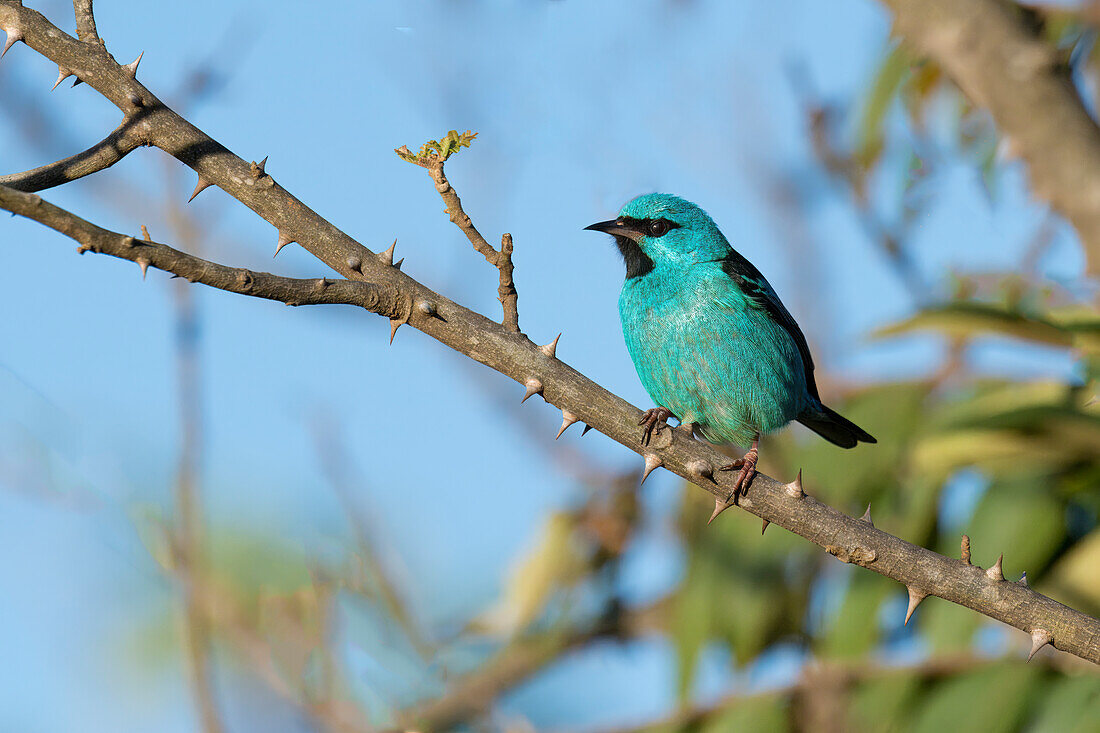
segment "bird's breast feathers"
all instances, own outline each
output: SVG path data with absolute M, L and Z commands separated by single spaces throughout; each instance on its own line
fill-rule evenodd
M 746 445 L 756 432 L 767 432 L 783 426 L 806 408 L 807 400 L 803 365 L 798 348 L 789 333 L 751 300 L 717 263 L 706 263 L 670 272 L 661 268 L 626 283 L 620 297 L 620 312 L 626 343 L 640 377 L 651 397 L 684 421 L 696 422 L 708 440 Z

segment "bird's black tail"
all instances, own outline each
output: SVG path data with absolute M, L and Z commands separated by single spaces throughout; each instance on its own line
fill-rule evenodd
M 855 424 L 824 405 L 810 408 L 797 418 L 798 421 L 831 442 L 843 448 L 851 448 L 856 446 L 858 442 L 877 443 L 876 439 Z

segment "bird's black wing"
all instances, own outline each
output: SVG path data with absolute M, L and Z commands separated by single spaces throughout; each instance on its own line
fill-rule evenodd
M 730 253 L 720 263 L 723 270 L 737 285 L 747 298 L 765 311 L 788 332 L 797 346 L 804 366 L 806 386 L 809 393 L 815 400 L 820 400 L 814 376 L 814 365 L 805 337 L 797 324 L 768 282 L 755 266 L 731 247 Z

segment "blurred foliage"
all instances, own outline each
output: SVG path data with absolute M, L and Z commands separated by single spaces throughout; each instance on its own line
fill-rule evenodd
M 315 563 L 273 538 L 250 538 L 237 527 L 209 538 L 207 571 L 202 578 L 208 614 L 221 644 L 280 692 L 323 720 L 335 701 L 352 701 L 374 724 L 413 719 L 430 731 L 466 720 L 483 721 L 499 697 L 570 650 L 596 640 L 657 634 L 669 641 L 676 658 L 675 686 L 683 710 L 645 730 L 672 731 L 1100 731 L 1100 676 L 1047 649 L 1025 666 L 1026 636 L 958 606 L 931 597 L 904 627 L 905 591 L 896 582 L 838 561 L 779 527 L 760 537 L 758 519 L 730 511 L 709 527 L 710 496 L 685 485 L 672 529 L 683 553 L 683 578 L 667 597 L 644 607 L 628 607 L 617 585 L 618 566 L 644 525 L 633 474 L 601 479 L 576 505 L 551 514 L 503 581 L 498 603 L 457 630 L 426 632 L 429 648 L 408 638 L 412 612 L 399 624 L 387 617 L 404 594 L 388 586 L 377 559 Z M 879 444 L 848 453 L 795 429 L 765 438 L 761 470 L 781 478 L 803 471 L 807 492 L 857 517 L 869 503 L 876 527 L 955 557 L 963 534 L 969 535 L 975 564 L 990 566 L 1001 553 L 1009 580 L 1026 576 L 1036 589 L 1091 615 L 1100 614 L 1100 314 L 1084 289 L 1047 281 L 1032 267 L 968 275 L 916 274 L 910 234 L 927 206 L 943 159 L 949 155 L 971 164 L 992 198 L 1004 156 L 990 118 L 958 91 L 939 67 L 897 42 L 887 50 L 854 114 L 811 105 L 811 133 L 822 165 L 849 189 L 855 209 L 914 294 L 915 313 L 878 331 L 878 339 L 940 338 L 945 346 L 942 367 L 923 377 L 855 389 L 829 403 L 877 437 Z M 763 666 L 779 652 L 795 650 L 807 663 L 787 686 L 700 704 L 697 695 L 699 662 L 707 650 L 723 650 L 736 670 Z M 1087 85 L 1100 63 L 1086 11 L 1024 9 Z M 970 360 L 976 348 L 992 343 L 1054 355 L 1074 366 L 1066 376 L 1037 379 L 978 372 Z M 443 161 L 477 137 L 452 130 L 445 138 L 397 155 L 420 166 Z M 169 575 L 175 571 L 170 532 L 153 517 L 137 522 L 149 550 Z M 350 648 L 370 658 L 358 675 L 344 669 Z M 832 122 L 845 117 L 855 123 L 842 135 Z M 883 203 L 881 189 L 899 197 Z

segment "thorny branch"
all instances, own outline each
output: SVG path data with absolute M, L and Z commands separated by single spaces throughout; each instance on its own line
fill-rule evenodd
M 197 280 L 238 292 L 297 302 L 350 302 L 391 318 L 391 329 L 406 323 L 524 385 L 528 396 L 536 395 L 643 456 L 650 470 L 660 465 L 714 494 L 718 513 L 734 503 L 730 477 L 714 469 L 727 461 L 724 455 L 677 430 L 665 430 L 645 449 L 637 441 L 640 411 L 557 359 L 555 345 L 538 346 L 525 337 L 453 302 L 401 272 L 312 211 L 275 182 L 260 165 L 245 162 L 165 106 L 102 48 L 69 37 L 38 13 L 10 0 L 0 0 L 0 28 L 77 76 L 113 102 L 147 132 L 150 142 L 197 171 L 201 180 L 217 185 L 278 228 L 281 240 L 295 241 L 348 279 L 326 285 L 323 281 L 295 280 L 221 266 L 186 256 L 163 245 L 135 244 L 148 263 L 168 271 L 185 270 Z M 1034 652 L 1048 644 L 1100 664 L 1100 622 L 1004 577 L 999 563 L 986 571 L 915 545 L 875 528 L 869 518 L 852 518 L 804 494 L 801 478 L 786 484 L 758 474 L 749 495 L 740 499 L 739 506 L 820 546 L 843 561 L 854 563 L 901 582 L 910 590 L 910 612 L 924 597 L 934 594 L 1030 633 Z M 7 190 L 0 197 L 2 207 L 44 222 L 70 236 L 84 237 L 109 254 L 139 261 L 122 253 L 135 247 L 133 240 L 101 229 L 27 194 Z
M 121 125 L 102 140 L 83 152 L 41 167 L 20 173 L 0 176 L 0 184 L 20 191 L 35 192 L 55 187 L 103 170 L 113 165 L 137 148 L 147 143 L 130 117 L 126 118 Z
M 103 229 L 43 200 L 36 194 L 29 194 L 0 186 L 0 208 L 36 221 L 80 242 L 78 253 L 92 252 L 105 254 L 137 263 L 145 275 L 150 266 L 186 279 L 220 289 L 261 298 L 281 301 L 288 305 L 340 304 L 355 305 L 388 317 L 401 311 L 399 294 L 393 288 L 360 282 L 326 278 L 296 279 L 216 264 L 153 241 L 141 239 Z

